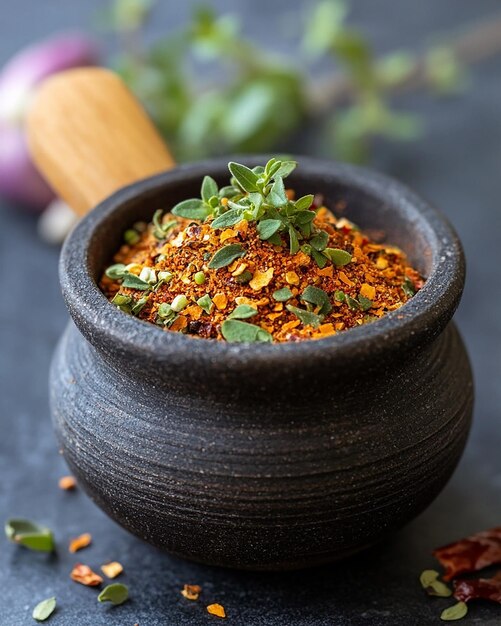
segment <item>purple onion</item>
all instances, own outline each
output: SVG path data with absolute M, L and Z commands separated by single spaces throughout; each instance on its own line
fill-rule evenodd
M 27 146 L 24 129 L 25 114 L 35 88 L 40 81 L 52 74 L 75 67 L 94 65 L 98 63 L 98 51 L 95 42 L 83 34 L 74 32 L 57 35 L 45 41 L 32 45 L 15 55 L 5 66 L 0 74 L 0 194 L 11 200 L 39 210 L 45 208 L 54 195 L 32 163 Z

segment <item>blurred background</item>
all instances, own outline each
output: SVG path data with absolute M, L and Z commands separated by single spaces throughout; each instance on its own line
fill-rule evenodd
M 501 522 L 501 478 L 499 412 L 501 404 L 501 250 L 501 7 L 498 0 L 423 0 L 414 3 L 395 0 L 331 0 L 316 2 L 296 0 L 215 0 L 205 3 L 140 0 L 18 0 L 2 11 L 0 22 L 0 171 L 0 428 L 0 472 L 0 512 L 58 520 L 71 528 L 82 516 L 145 567 L 149 584 L 176 560 L 157 554 L 117 528 L 82 497 L 71 510 L 62 510 L 53 486 L 64 468 L 51 432 L 48 406 L 47 375 L 52 350 L 67 320 L 57 281 L 58 247 L 74 220 L 70 210 L 56 199 L 31 165 L 24 138 L 23 119 L 34 89 L 43 77 L 69 67 L 99 63 L 116 69 L 143 102 L 180 162 L 231 152 L 280 151 L 329 157 L 368 165 L 401 179 L 445 212 L 463 240 L 468 261 L 468 283 L 457 319 L 472 358 L 477 388 L 476 419 L 466 454 L 453 480 L 435 504 L 387 546 L 384 555 L 371 553 L 337 571 L 322 572 L 324 594 L 314 593 L 308 577 L 290 576 L 285 589 L 279 576 L 266 579 L 276 596 L 266 599 L 258 576 L 211 572 L 201 567 L 175 564 L 188 577 L 207 577 L 230 595 L 239 588 L 239 624 L 414 624 L 432 623 L 437 613 L 415 587 L 415 577 L 429 562 L 431 548 Z M 38 572 L 12 561 L 1 549 L 0 578 L 12 596 L 8 625 L 24 624 L 23 603 L 30 603 Z M 168 615 L 172 605 L 158 599 L 144 615 L 148 624 L 156 624 L 156 610 Z M 486 625 L 501 623 L 496 608 L 485 606 L 476 613 Z M 388 580 L 384 590 L 357 582 L 363 570 L 365 576 Z M 182 611 L 171 618 L 175 624 L 199 623 Z M 259 613 L 273 616 L 260 622 L 251 609 L 260 593 Z M 54 623 L 77 624 L 76 618 L 55 617 Z M 177 590 L 176 577 L 163 580 Z M 124 623 L 109 616 L 107 624 Z

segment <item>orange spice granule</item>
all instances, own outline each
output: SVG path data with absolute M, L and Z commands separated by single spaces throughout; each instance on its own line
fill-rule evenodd
M 195 585 L 185 584 L 181 592 L 181 593 L 186 599 L 194 601 L 198 600 L 202 589 L 199 585 Z
M 69 544 L 69 552 L 74 553 L 90 545 L 92 541 L 92 536 L 88 533 L 84 533 L 76 538 L 72 539 Z
M 324 338 L 375 320 L 400 307 L 423 285 L 423 278 L 409 265 L 403 252 L 393 246 L 375 242 L 344 218 L 338 220 L 325 206 L 317 210 L 313 225 L 327 235 L 329 248 L 344 251 L 352 260 L 342 266 L 328 260 L 322 268 L 303 249 L 291 255 L 287 245 L 275 245 L 261 239 L 255 222 L 243 221 L 231 228 L 220 230 L 211 227 L 211 217 L 201 224 L 167 214 L 163 218 L 164 223 L 177 219 L 178 224 L 170 230 L 163 242 L 154 237 L 152 225 L 142 231 L 138 242 L 132 245 L 123 245 L 114 258 L 115 263 L 126 265 L 133 274 L 156 280 L 155 288 L 144 290 L 123 286 L 120 281 L 104 275 L 99 285 L 110 301 L 118 295 L 123 296 L 127 311 L 166 330 L 182 332 L 194 337 L 224 339 L 221 327 L 238 305 L 246 304 L 256 310 L 249 319 L 242 319 L 270 334 L 273 341 L 284 342 Z M 216 252 L 229 245 L 235 246 L 237 257 L 225 267 L 214 269 L 208 267 Z M 303 295 L 308 287 L 323 291 L 329 298 L 328 312 L 319 316 L 320 307 L 304 300 Z M 162 305 L 178 304 L 174 319 L 165 324 L 161 315 Z M 277 302 L 275 293 L 286 288 L 291 292 L 286 301 Z M 314 313 L 313 317 L 298 319 L 298 311 Z
M 107 578 L 113 579 L 120 575 L 123 571 L 123 566 L 118 562 L 114 561 L 101 565 L 101 569 Z
M 208 606 L 207 607 L 207 612 L 212 615 L 216 616 L 220 618 L 225 618 L 226 616 L 225 610 L 223 606 L 217 603 L 215 603 Z
M 72 490 L 76 488 L 77 482 L 76 484 L 76 479 L 72 476 L 64 476 L 62 477 L 61 477 L 58 483 L 60 489 L 65 490 Z
M 96 573 L 92 571 L 90 567 L 86 565 L 79 563 L 75 565 L 70 574 L 70 578 L 75 581 L 86 586 L 98 586 L 103 582 L 103 578 Z

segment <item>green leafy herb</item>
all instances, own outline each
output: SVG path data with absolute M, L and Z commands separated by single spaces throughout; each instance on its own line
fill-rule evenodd
M 209 176 L 205 176 L 202 183 L 201 191 L 201 195 L 204 202 L 209 203 L 211 198 L 218 195 L 218 189 L 217 184 L 213 178 Z
M 238 258 L 244 256 L 245 250 L 241 244 L 229 244 L 218 250 L 211 259 L 208 265 L 209 269 L 219 269 L 228 265 Z
M 411 280 L 407 277 L 406 277 L 401 287 L 405 295 L 409 298 L 410 298 L 415 295 L 415 290 L 414 285 Z
M 105 275 L 109 278 L 113 280 L 118 280 L 124 277 L 126 273 L 126 267 L 123 263 L 120 263 L 109 266 L 106 270 Z
M 209 295 L 207 294 L 197 300 L 197 305 L 201 307 L 204 311 L 205 313 L 210 314 L 214 305 Z
M 140 290 L 146 290 L 150 289 L 150 284 L 147 282 L 141 279 L 136 275 L 131 273 L 127 273 L 124 277 L 122 284 L 122 286 L 133 289 Z
M 148 296 L 143 296 L 143 297 L 136 301 L 134 305 L 132 306 L 131 310 L 132 314 L 137 315 L 141 312 L 148 300 Z
M 467 615 L 468 609 L 466 602 L 459 602 L 449 607 L 441 612 L 440 619 L 444 621 L 453 621 L 461 619 Z
M 35 551 L 48 552 L 52 552 L 55 546 L 52 531 L 48 528 L 25 519 L 18 518 L 7 520 L 5 527 L 5 532 L 8 539 L 13 542 Z
M 181 294 L 176 296 L 173 300 L 171 304 L 171 309 L 177 313 L 181 311 L 188 306 L 189 302 L 187 297 L 183 294 Z
M 371 308 L 373 303 L 370 299 L 366 297 L 361 294 L 358 295 L 358 300 L 360 307 L 363 312 L 367 311 Z
M 222 323 L 221 328 L 222 335 L 228 342 L 243 343 L 266 342 L 272 342 L 272 335 L 267 331 L 255 325 L 237 320 L 231 319 L 227 319 Z
M 212 228 L 216 229 L 225 228 L 232 226 L 236 224 L 242 220 L 243 212 L 243 208 L 235 208 L 229 210 L 218 217 L 211 223 Z
M 210 213 L 210 210 L 204 202 L 200 199 L 188 199 L 179 203 L 172 209 L 172 213 L 177 216 L 193 220 L 205 220 Z
M 293 294 L 289 287 L 285 287 L 275 291 L 272 295 L 272 296 L 276 301 L 280 302 L 284 302 L 288 300 L 293 297 Z
M 126 313 L 131 313 L 133 300 L 131 296 L 123 295 L 125 294 L 116 293 L 111 302 L 113 304 L 122 311 Z
M 281 221 L 277 219 L 265 219 L 258 223 L 257 230 L 262 240 L 267 240 L 275 234 L 282 225 Z
M 247 319 L 257 315 L 258 312 L 256 308 L 245 304 L 241 304 L 236 307 L 229 315 L 227 319 Z
M 309 243 L 316 251 L 321 252 L 326 248 L 329 238 L 328 232 L 323 231 L 319 231 L 315 236 L 310 239 Z
M 347 294 L 345 294 L 345 301 L 348 305 L 351 310 L 360 310 L 361 307 L 358 301 Z
M 107 585 L 101 592 L 98 597 L 98 602 L 110 602 L 114 605 L 120 605 L 124 603 L 128 599 L 129 595 L 128 588 L 126 585 L 119 583 L 112 583 L 114 584 Z
M 234 277 L 235 281 L 240 284 L 244 284 L 249 282 L 253 277 L 253 275 L 250 271 L 246 269 L 240 274 Z
M 316 329 L 319 326 L 322 320 L 322 317 L 312 312 L 290 305 L 286 305 L 287 310 L 297 316 L 304 325 L 309 325 Z
M 32 613 L 32 617 L 37 621 L 45 621 L 51 616 L 54 611 L 56 607 L 56 597 L 52 597 L 44 600 L 37 604 L 34 609 Z
M 174 220 L 172 220 L 166 223 L 162 222 L 163 210 L 159 208 L 154 214 L 152 220 L 154 227 L 153 233 L 156 238 L 160 240 L 165 239 L 169 231 L 179 223 Z
M 305 289 L 301 296 L 301 300 L 305 302 L 310 303 L 318 307 L 318 313 L 321 315 L 327 315 L 332 310 L 332 306 L 328 295 L 326 292 L 319 288 L 309 285 Z
M 352 259 L 351 254 L 344 250 L 335 248 L 324 248 L 323 253 L 331 262 L 337 266 L 344 266 L 351 262 Z
M 258 176 L 249 168 L 244 165 L 233 162 L 229 162 L 228 168 L 238 184 L 244 191 L 251 192 L 259 191 L 259 188 L 257 184 Z

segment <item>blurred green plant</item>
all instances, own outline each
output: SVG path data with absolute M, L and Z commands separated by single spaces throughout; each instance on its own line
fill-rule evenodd
M 154 7 L 155 0 L 114 0 L 106 14 L 105 25 L 120 36 L 122 52 L 113 64 L 144 104 L 180 161 L 226 153 L 286 149 L 288 138 L 312 118 L 323 120 L 333 155 L 344 160 L 360 162 L 369 159 L 372 140 L 379 137 L 395 140 L 409 140 L 420 136 L 423 126 L 418 116 L 394 109 L 392 102 L 395 91 L 414 81 L 426 85 L 439 95 L 457 90 L 464 82 L 465 73 L 452 49 L 444 44 L 434 47 L 419 57 L 405 51 L 396 51 L 381 58 L 376 57 L 367 38 L 360 32 L 347 24 L 349 4 L 346 0 L 321 0 L 313 8 L 309 5 L 298 57 L 291 62 L 244 36 L 238 19 L 231 15 L 218 15 L 208 7 L 197 7 L 185 28 L 167 36 L 150 46 L 141 45 L 141 33 Z M 312 67 L 321 59 L 331 59 L 333 71 L 316 82 L 311 81 Z

